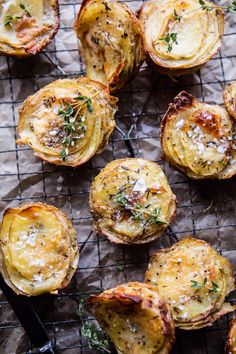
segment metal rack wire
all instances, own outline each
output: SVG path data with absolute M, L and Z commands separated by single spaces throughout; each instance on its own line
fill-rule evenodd
M 183 77 L 177 82 L 154 73 L 145 64 L 138 76 L 118 94 L 120 100 L 118 113 L 116 117 L 117 127 L 106 150 L 85 165 L 75 170 L 55 167 L 44 163 L 37 159 L 28 148 L 15 145 L 17 133 L 17 107 L 21 101 L 47 83 L 64 76 L 75 77 L 84 74 L 84 67 L 78 52 L 76 39 L 72 29 L 75 16 L 79 8 L 79 1 L 60 0 L 61 26 L 54 42 L 40 55 L 23 61 L 0 57 L 0 102 L 1 106 L 0 137 L 0 157 L 2 165 L 0 176 L 1 209 L 27 201 L 40 201 L 54 204 L 68 213 L 78 231 L 78 240 L 81 252 L 80 266 L 70 285 L 56 297 L 44 296 L 32 300 L 37 309 L 59 352 L 65 354 L 87 354 L 96 352 L 89 349 L 81 336 L 79 319 L 75 313 L 81 297 L 127 281 L 142 280 L 150 255 L 157 249 L 171 244 L 183 236 L 192 234 L 209 242 L 236 265 L 236 244 L 234 235 L 236 230 L 235 211 L 235 179 L 223 182 L 213 181 L 195 182 L 188 179 L 170 167 L 160 159 L 159 126 L 160 119 L 172 98 L 182 89 L 186 89 L 200 99 L 222 104 L 222 91 L 226 83 L 236 79 L 236 50 L 229 44 L 236 40 L 236 19 L 231 19 L 232 25 L 226 26 L 225 43 L 222 52 L 216 56 L 196 75 Z M 141 156 L 159 162 L 165 171 L 179 202 L 176 219 L 167 233 L 154 243 L 133 248 L 112 245 L 106 239 L 100 238 L 92 232 L 92 221 L 88 208 L 88 193 L 91 180 L 108 161 L 127 156 Z M 195 332 L 178 331 L 174 353 L 185 354 L 223 354 L 224 338 L 229 319 L 225 317 L 211 327 Z M 33 353 L 19 323 L 11 311 L 7 302 L 1 294 L 0 299 L 0 354 Z M 128 0 L 129 6 L 135 10 L 141 6 L 142 1 Z M 122 263 L 122 271 L 119 270 Z

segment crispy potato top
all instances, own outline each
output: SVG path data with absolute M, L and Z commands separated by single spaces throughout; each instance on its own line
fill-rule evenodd
M 89 302 L 92 306 L 95 316 L 114 344 L 119 354 L 169 354 L 174 340 L 174 325 L 171 313 L 167 303 L 160 297 L 153 287 L 142 283 L 135 282 L 121 285 L 115 288 L 105 291 L 99 295 L 90 297 Z
M 113 242 L 130 244 L 148 242 L 158 237 L 165 230 L 175 214 L 176 204 L 176 199 L 161 168 L 157 164 L 144 159 L 126 158 L 127 159 L 116 160 L 109 163 L 94 180 L 90 192 L 90 207 L 94 217 L 97 230 L 104 234 Z
M 63 213 L 53 206 L 39 203 L 31 203 L 19 207 L 6 210 L 3 217 L 0 233 L 1 249 L 1 271 L 7 284 L 17 293 L 25 295 L 37 295 L 49 292 L 54 292 L 67 285 L 75 271 L 77 266 L 79 254 L 76 239 L 76 233 L 69 218 Z
M 141 32 L 141 26 L 138 20 L 125 3 L 114 2 L 110 2 L 106 0 L 84 0 L 81 7 L 75 26 L 75 30 L 81 42 L 81 47 L 86 66 L 86 73 L 89 78 L 102 82 L 105 85 L 110 86 L 110 90 L 114 91 L 122 87 L 138 69 L 143 59 L 142 39 Z
M 79 79 L 68 79 L 58 80 L 46 86 L 32 96 L 28 97 L 19 110 L 19 121 L 18 130 L 20 138 L 16 143 L 27 144 L 35 151 L 35 155 L 47 161 L 58 165 L 75 166 L 83 164 L 96 153 L 102 151 L 107 143 L 109 137 L 115 126 L 114 116 L 116 109 L 116 104 L 117 99 L 109 95 L 107 89 L 99 83 L 84 77 Z
M 0 52 L 4 54 L 23 57 L 33 55 L 42 50 L 46 45 L 50 43 L 58 30 L 59 20 L 58 0 L 5 0 L 0 9 Z
M 177 326 L 184 329 L 197 329 L 211 324 L 218 318 L 225 313 L 232 311 L 236 308 L 225 302 L 225 297 L 235 288 L 232 268 L 228 260 L 217 253 L 209 244 L 204 241 L 191 238 L 186 238 L 175 244 L 171 248 L 158 251 L 152 258 L 147 271 L 145 279 L 148 283 L 156 287 L 161 296 L 166 299 L 172 308 L 175 321 Z
M 221 37 L 223 33 L 224 23 L 224 16 L 223 11 L 215 7 L 214 3 L 205 1 L 205 6 L 211 6 L 211 11 L 204 10 L 197 0 L 164 0 L 151 0 L 144 4 L 139 13 L 139 18 L 143 26 L 144 36 L 144 45 L 149 58 L 154 64 L 164 68 L 170 69 L 172 74 L 176 72 L 180 74 L 184 73 L 183 69 L 193 68 L 205 63 L 218 51 L 221 45 Z
M 234 123 L 224 108 L 216 105 L 212 105 L 197 101 L 194 97 L 183 90 L 174 100 L 170 105 L 166 115 L 162 118 L 161 131 L 162 139 L 161 139 L 164 156 L 169 161 L 184 172 L 191 178 L 199 179 L 208 178 L 228 178 L 235 174 L 236 169 L 235 156 L 235 128 Z

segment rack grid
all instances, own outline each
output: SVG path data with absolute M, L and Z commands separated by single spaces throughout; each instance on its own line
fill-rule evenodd
M 46 295 L 32 300 L 54 343 L 60 354 L 91 354 L 96 352 L 87 347 L 86 343 L 81 337 L 79 319 L 76 314 L 79 300 L 83 297 L 127 281 L 142 280 L 151 254 L 159 248 L 168 246 L 185 235 L 193 235 L 209 242 L 221 253 L 230 259 L 235 267 L 236 263 L 235 178 L 227 181 L 192 181 L 172 168 L 160 158 L 159 124 L 168 104 L 179 91 L 185 89 L 198 98 L 213 103 L 223 104 L 222 91 L 227 83 L 236 79 L 236 50 L 232 44 L 236 42 L 236 15 L 226 15 L 226 28 L 222 51 L 218 54 L 196 74 L 182 77 L 176 82 L 165 76 L 159 76 L 144 64 L 138 76 L 116 95 L 120 98 L 118 114 L 116 116 L 117 127 L 105 151 L 78 169 L 56 167 L 42 162 L 33 155 L 29 148 L 16 145 L 17 129 L 17 108 L 25 98 L 50 82 L 62 77 L 78 77 L 85 73 L 79 52 L 76 37 L 73 31 L 73 23 L 81 1 L 60 0 L 61 23 L 59 31 L 53 42 L 40 54 L 33 58 L 22 60 L 0 57 L 0 109 L 1 113 L 0 128 L 0 159 L 2 168 L 0 172 L 1 209 L 28 201 L 38 201 L 50 203 L 64 210 L 71 218 L 78 233 L 78 240 L 80 247 L 80 264 L 75 276 L 67 288 L 54 297 Z M 92 219 L 89 213 L 88 200 L 89 187 L 92 180 L 106 163 L 114 159 L 131 156 L 147 158 L 160 163 L 179 202 L 175 221 L 162 237 L 149 245 L 133 247 L 112 245 L 105 239 L 97 236 L 92 230 Z M 230 318 L 226 316 L 210 327 L 195 332 L 177 331 L 177 339 L 173 353 L 178 354 L 221 354 L 224 350 L 224 341 Z M 0 354 L 33 353 L 26 336 L 2 294 L 0 300 Z M 142 5 L 143 1 L 127 0 L 128 5 L 135 11 Z M 124 265 L 123 271 L 118 270 L 120 264 Z M 235 302 L 235 298 L 231 296 L 230 301 Z

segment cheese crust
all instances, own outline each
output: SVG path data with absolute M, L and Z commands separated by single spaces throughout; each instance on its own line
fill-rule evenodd
M 175 338 L 174 324 L 170 309 L 166 301 L 162 299 L 152 286 L 136 282 L 121 285 L 115 288 L 107 290 L 97 296 L 91 296 L 88 301 L 92 308 L 96 318 L 117 349 L 118 354 L 169 354 Z
M 159 293 L 171 306 L 176 326 L 182 329 L 189 330 L 197 329 L 211 325 L 219 318 L 225 314 L 234 311 L 236 307 L 225 301 L 226 296 L 235 289 L 233 273 L 232 267 L 228 260 L 220 255 L 205 241 L 191 238 L 186 238 L 173 245 L 171 248 L 159 250 L 152 258 L 145 276 L 145 281 L 155 287 Z
M 116 105 L 117 99 L 109 95 L 107 89 L 101 84 L 85 77 L 77 79 L 66 79 L 58 80 L 46 86 L 33 95 L 28 97 L 24 102 L 19 109 L 19 118 L 18 131 L 19 135 L 18 144 L 27 144 L 33 149 L 36 156 L 50 163 L 58 165 L 71 166 L 76 167 L 86 162 L 95 154 L 103 151 L 115 126 L 114 115 L 117 109 Z
M 176 76 L 189 73 L 199 69 L 199 67 L 208 61 L 219 51 L 224 30 L 224 13 L 211 2 L 205 1 L 206 7 L 211 7 L 211 11 L 204 10 L 197 0 L 152 0 L 145 3 L 139 11 L 139 18 L 143 26 L 144 46 L 149 62 L 155 66 L 160 72 Z
M 141 31 L 142 31 L 140 23 L 133 13 L 125 3 L 111 2 L 104 0 L 83 0 L 74 28 L 81 44 L 81 50 L 86 66 L 86 75 L 91 79 L 99 81 L 110 88 L 110 91 L 116 91 L 126 84 L 138 71 L 144 57 Z
M 58 0 L 6 0 L 0 2 L 0 53 L 11 56 L 26 57 L 37 54 L 39 52 L 52 41 L 58 30 L 59 24 L 59 9 Z
M 227 86 L 224 92 L 224 102 L 227 110 L 232 117 L 236 119 L 236 82 L 233 82 L 228 85 Z
M 232 321 L 228 331 L 226 346 L 226 354 L 236 354 L 236 319 L 235 317 Z
M 46 293 L 57 293 L 58 290 L 67 286 L 76 270 L 79 258 L 78 246 L 76 236 L 76 232 L 72 225 L 71 220 L 61 211 L 53 206 L 40 203 L 29 203 L 18 207 L 8 209 L 4 212 L 0 232 L 0 242 L 1 240 L 0 254 L 1 272 L 7 284 L 18 294 L 30 296 L 34 296 Z
M 161 141 L 163 152 L 163 158 L 167 160 L 176 167 L 193 179 L 204 179 L 209 178 L 226 179 L 232 177 L 236 172 L 236 154 L 235 123 L 224 108 L 216 105 L 212 105 L 197 101 L 192 95 L 183 90 L 179 95 L 175 97 L 163 119 L 161 123 Z
M 175 215 L 176 209 L 176 197 L 172 192 L 165 175 L 159 165 L 150 161 L 138 158 L 127 158 L 109 162 L 106 166 L 94 180 L 91 187 L 90 194 L 90 208 L 94 218 L 94 225 L 96 231 L 108 237 L 109 240 L 116 243 L 131 244 L 147 243 L 159 237 L 166 229 Z

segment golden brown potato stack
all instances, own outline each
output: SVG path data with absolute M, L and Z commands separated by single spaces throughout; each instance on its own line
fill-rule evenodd
M 118 354 L 169 354 L 175 338 L 175 329 L 173 320 L 170 309 L 166 301 L 162 299 L 152 286 L 146 284 L 135 282 L 131 282 L 105 291 L 99 295 L 95 296 L 91 296 L 88 302 L 92 307 L 95 316 L 101 326 L 116 347 Z
M 0 13 L 0 53 L 11 56 L 26 57 L 33 55 L 39 52 L 52 41 L 58 30 L 59 22 L 59 6 L 57 0 L 6 0 L 1 2 Z
M 116 91 L 126 84 L 138 71 L 141 64 L 144 58 L 142 43 L 141 26 L 138 20 L 133 13 L 125 3 L 116 2 L 112 2 L 105 0 L 83 0 L 75 26 L 75 30 L 80 40 L 81 46 L 81 50 L 86 66 L 86 74 L 89 78 L 99 81 L 110 88 L 111 91 Z
M 204 179 L 209 178 L 214 179 L 226 179 L 231 177 L 236 174 L 235 124 L 225 109 L 217 105 L 211 105 L 197 100 L 189 93 L 183 91 L 174 98 L 161 122 L 161 141 L 163 152 L 163 158 L 167 160 L 174 166 L 183 172 L 189 177 L 193 179 Z
M 202 240 L 190 238 L 185 238 L 180 241 L 169 248 L 163 249 L 154 254 L 146 272 L 145 281 L 155 287 L 162 298 L 166 299 L 172 309 L 176 327 L 187 330 L 192 330 L 201 328 L 211 325 L 218 319 L 225 314 L 234 311 L 236 307 L 225 301 L 226 296 L 235 289 L 233 270 L 230 262 L 219 254 L 206 242 Z
M 159 165 L 150 161 L 139 158 L 124 158 L 126 159 L 115 160 L 107 164 L 106 166 L 94 180 L 91 187 L 90 194 L 90 208 L 94 218 L 94 222 L 95 230 L 104 235 L 112 242 L 123 244 L 140 244 L 149 242 L 159 237 L 166 229 L 175 215 L 176 207 L 176 197 L 172 192 L 164 173 Z
M 143 27 L 144 47 L 149 61 L 159 72 L 175 76 L 189 73 L 197 69 L 208 61 L 219 51 L 224 30 L 224 12 L 211 2 L 205 1 L 203 6 L 196 0 L 152 0 L 144 3 L 139 12 L 139 18 Z
M 18 294 L 30 296 L 34 296 L 46 293 L 56 293 L 61 289 L 67 286 L 75 272 L 78 264 L 79 254 L 76 236 L 76 232 L 73 227 L 70 219 L 61 211 L 53 206 L 40 203 L 28 203 L 18 207 L 7 209 L 3 216 L 0 232 L 0 254 L 1 272 L 7 284 Z
M 36 156 L 52 164 L 76 167 L 88 161 L 93 155 L 103 151 L 115 126 L 114 115 L 117 109 L 116 105 L 117 99 L 110 95 L 106 87 L 95 81 L 83 77 L 78 79 L 66 79 L 58 80 L 46 86 L 33 95 L 28 97 L 19 108 L 19 118 L 18 131 L 19 135 L 18 144 L 27 144 L 33 149 Z

